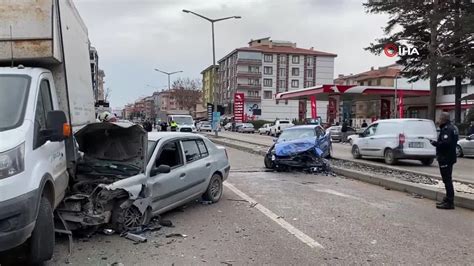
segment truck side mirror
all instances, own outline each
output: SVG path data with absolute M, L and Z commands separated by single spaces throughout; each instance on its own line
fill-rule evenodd
M 62 111 L 51 111 L 47 113 L 46 125 L 47 129 L 41 130 L 40 134 L 45 141 L 60 142 L 64 140 L 65 138 L 69 137 L 71 133 L 71 129 L 67 121 L 65 113 Z

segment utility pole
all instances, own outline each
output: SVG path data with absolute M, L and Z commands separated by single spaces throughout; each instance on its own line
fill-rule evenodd
M 208 21 L 211 22 L 212 36 L 212 53 L 213 57 L 212 72 L 212 79 L 213 97 L 214 95 L 213 103 L 214 107 L 213 108 L 213 112 L 217 112 L 217 108 L 218 102 L 217 100 L 218 96 L 216 85 L 216 77 L 217 73 L 216 68 L 215 47 L 214 23 L 217 22 L 230 19 L 239 19 L 242 17 L 240 16 L 233 16 L 216 19 L 212 19 L 189 10 L 181 10 L 185 13 L 189 13 L 195 15 Z M 215 135 L 217 138 L 218 134 L 218 127 L 216 123 L 215 131 Z M 218 120 L 217 123 L 219 122 Z
M 171 75 L 179 73 L 182 73 L 183 71 L 168 72 L 160 70 L 156 68 L 155 67 L 155 71 L 165 74 L 168 76 L 168 88 L 169 92 L 171 90 L 170 77 Z

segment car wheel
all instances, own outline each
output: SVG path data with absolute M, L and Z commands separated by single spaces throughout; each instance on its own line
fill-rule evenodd
M 148 223 L 149 219 L 148 211 L 143 214 L 140 211 L 136 206 L 130 206 L 125 208 L 121 208 L 120 205 L 125 202 L 123 201 L 116 203 L 114 208 L 112 212 L 112 224 L 115 230 L 119 232 L 126 232 L 131 229 L 139 227 Z
M 206 191 L 203 196 L 203 199 L 207 201 L 212 201 L 210 202 L 215 203 L 219 201 L 222 195 L 223 191 L 223 184 L 222 177 L 218 174 L 214 174 L 211 178 L 209 185 Z
M 424 166 L 431 166 L 433 164 L 434 160 L 434 158 L 430 158 L 426 159 L 422 159 L 421 162 Z
M 359 159 L 363 157 L 361 156 L 359 147 L 356 145 L 355 144 L 352 148 L 352 154 L 354 159 Z
M 54 224 L 53 211 L 50 203 L 45 197 L 41 197 L 40 204 L 38 214 L 35 227 L 29 240 L 28 241 L 28 259 L 31 264 L 38 264 L 44 261 L 50 260 L 52 258 L 54 250 L 55 240 Z
M 395 157 L 394 153 L 392 149 L 386 149 L 384 155 L 384 159 L 386 164 L 393 165 L 397 163 L 397 159 Z
M 457 145 L 456 148 L 456 153 L 457 157 L 462 157 L 464 156 L 462 148 L 460 145 Z
M 264 157 L 264 164 L 267 169 L 274 169 L 275 167 L 273 161 L 271 160 L 271 156 L 272 155 L 268 154 Z

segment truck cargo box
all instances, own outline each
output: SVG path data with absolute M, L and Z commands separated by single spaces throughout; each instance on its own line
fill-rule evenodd
M 75 129 L 95 121 L 95 114 L 92 81 L 89 54 L 89 42 L 87 29 L 71 0 L 0 0 L 0 65 L 6 66 L 22 64 L 27 67 L 42 67 L 50 70 L 53 75 L 61 109 L 71 118 L 71 123 Z

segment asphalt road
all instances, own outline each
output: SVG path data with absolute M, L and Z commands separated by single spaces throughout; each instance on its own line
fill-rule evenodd
M 453 172 L 453 178 L 456 180 L 474 184 L 474 176 L 473 172 L 474 157 L 468 158 L 458 158 L 458 162 L 455 164 Z M 333 156 L 336 158 L 368 163 L 380 166 L 387 166 L 382 159 L 369 159 L 365 158 L 358 160 L 352 158 L 351 151 L 351 146 L 348 144 L 343 144 L 335 142 L 337 143 L 333 143 Z M 225 131 L 227 132 L 219 132 L 220 136 L 227 138 L 263 145 L 271 146 L 273 142 L 273 138 L 269 136 L 256 134 L 245 134 Z M 407 160 L 401 160 L 398 165 L 389 167 L 397 169 L 414 171 L 434 175 L 440 177 L 438 165 L 436 160 L 431 166 L 423 166 L 419 161 Z
M 376 264 L 438 264 L 465 265 L 474 262 L 474 212 L 459 208 L 452 211 L 437 210 L 431 200 L 415 198 L 409 195 L 341 177 L 323 176 L 298 173 L 277 173 L 263 171 L 263 157 L 228 148 L 232 169 L 222 200 L 218 204 L 208 205 L 193 202 L 182 209 L 163 215 L 174 223 L 174 227 L 147 234 L 149 242 L 135 245 L 130 241 L 115 235 L 109 236 L 98 234 L 89 239 L 75 238 L 72 256 L 68 257 L 66 238 L 59 238 L 54 259 L 46 265 L 64 265 L 67 261 L 72 265 L 109 265 L 116 262 L 126 265 L 267 265 Z M 168 233 L 186 234 L 186 238 L 165 238 Z

